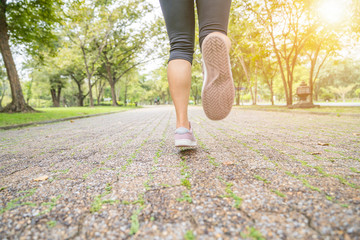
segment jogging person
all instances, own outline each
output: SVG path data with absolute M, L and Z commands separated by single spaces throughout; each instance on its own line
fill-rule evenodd
M 235 91 L 232 76 L 229 56 L 229 52 L 231 44 L 227 35 L 228 21 L 231 4 L 231 0 L 196 0 L 199 23 L 199 37 L 203 60 L 204 81 L 202 91 L 202 102 L 204 111 L 208 118 L 214 120 L 220 120 L 226 117 L 230 112 L 233 104 Z M 170 92 L 175 106 L 176 116 L 175 146 L 180 147 L 196 146 L 196 141 L 193 135 L 192 128 L 188 118 L 188 105 L 191 83 L 191 69 L 194 51 L 195 33 L 195 19 L 194 4 L 195 0 L 159 0 L 165 21 L 170 43 L 170 55 L 167 69 Z

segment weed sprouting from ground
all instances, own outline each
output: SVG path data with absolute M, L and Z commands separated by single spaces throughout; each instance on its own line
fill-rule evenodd
M 118 200 L 102 200 L 102 196 L 103 197 L 111 193 L 112 188 L 109 182 L 105 188 L 105 192 L 95 197 L 94 200 L 91 205 L 90 210 L 91 213 L 97 212 L 101 209 L 103 204 L 113 204 L 119 202 Z
M 244 234 L 242 231 L 241 236 L 241 237 L 246 239 L 261 240 L 266 240 L 265 236 L 264 238 L 263 236 L 260 232 L 253 227 L 247 227 L 246 231 Z
M 272 189 L 271 192 L 272 192 L 279 196 L 280 197 L 284 198 L 287 196 L 285 194 L 275 189 Z
M 238 196 L 233 192 L 231 188 L 233 185 L 233 183 L 226 182 L 220 177 L 217 178 L 226 184 L 225 192 L 228 194 L 224 195 L 222 195 L 219 197 L 231 198 L 235 201 L 234 206 L 237 209 L 239 209 L 243 200 L 243 199 Z
M 40 205 L 45 206 L 49 206 L 49 208 L 39 213 L 39 215 L 42 215 L 47 213 L 51 211 L 56 205 L 56 203 L 58 200 L 62 195 L 58 195 L 57 197 L 53 198 L 52 198 L 50 202 L 45 202 Z
M 267 184 L 271 183 L 269 182 L 271 181 L 266 180 L 268 179 L 262 178 L 262 177 L 258 175 L 254 175 L 254 179 L 255 178 L 261 181 L 262 181 Z
M 143 208 L 144 207 L 141 207 L 139 208 L 133 212 L 132 216 L 131 217 L 131 222 L 130 235 L 133 235 L 137 233 L 139 229 L 140 224 L 139 223 L 139 218 L 138 220 L 139 215 Z
M 16 207 L 25 205 L 32 206 L 36 206 L 36 204 L 31 202 L 27 202 L 19 203 L 21 201 L 26 198 L 31 196 L 35 193 L 37 189 L 36 188 L 25 191 L 21 191 L 17 193 L 26 193 L 24 196 L 16 198 L 12 200 L 8 203 L 7 204 L 5 208 L 1 208 L 0 210 L 0 214 L 2 214 L 8 210 L 10 210 Z
M 180 202 L 187 201 L 188 203 L 192 203 L 192 199 L 191 196 L 186 192 L 184 191 L 183 190 L 182 195 L 184 197 L 175 199 Z
M 55 227 L 55 226 L 57 222 L 53 220 L 51 220 L 47 222 L 48 227 L 51 228 Z
M 185 233 L 184 238 L 186 240 L 195 240 L 196 238 L 193 232 L 194 231 L 189 230 Z

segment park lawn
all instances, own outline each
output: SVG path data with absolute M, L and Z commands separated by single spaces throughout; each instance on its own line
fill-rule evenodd
M 79 116 L 112 112 L 117 112 L 124 111 L 135 107 L 121 107 L 103 106 L 98 107 L 92 107 L 94 108 L 86 107 L 75 107 L 43 108 L 37 108 L 36 110 L 40 112 L 32 113 L 0 113 L 0 126 L 6 126 L 37 122 L 46 121 L 64 118 Z
M 237 107 L 245 109 L 258 110 L 273 111 L 290 112 L 302 112 L 325 113 L 346 114 L 360 114 L 360 107 L 334 106 L 324 106 L 313 108 L 305 109 L 301 108 L 290 109 L 285 106 L 274 106 L 268 105 L 264 106 L 254 105 L 256 106 L 251 105 L 247 105 L 245 106 L 237 106 Z

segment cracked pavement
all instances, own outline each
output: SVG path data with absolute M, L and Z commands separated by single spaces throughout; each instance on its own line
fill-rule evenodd
M 171 105 L 145 108 L 101 116 L 0 132 L 0 239 L 200 239 L 360 239 L 360 121 L 359 117 L 256 111 L 234 108 L 229 116 L 223 121 L 211 121 L 206 118 L 201 107 L 190 107 L 189 114 L 198 144 L 198 148 L 174 148 L 175 112 Z

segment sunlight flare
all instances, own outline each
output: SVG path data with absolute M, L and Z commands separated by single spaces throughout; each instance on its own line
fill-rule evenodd
M 319 6 L 319 13 L 322 20 L 328 23 L 333 24 L 341 23 L 345 18 L 346 12 L 346 1 L 340 0 L 323 0 Z

